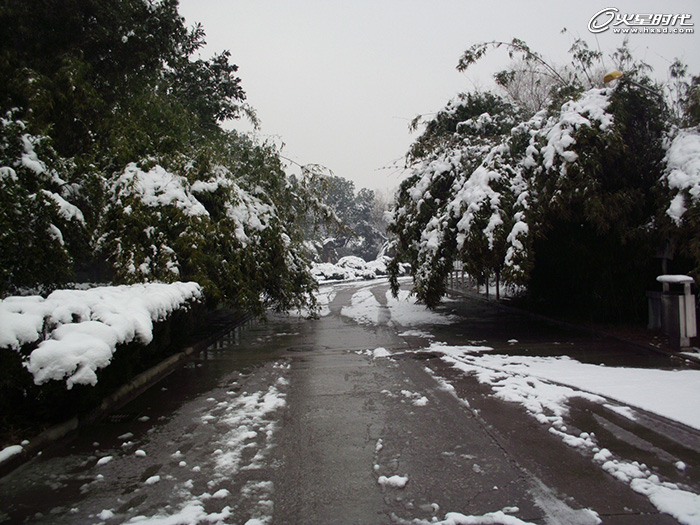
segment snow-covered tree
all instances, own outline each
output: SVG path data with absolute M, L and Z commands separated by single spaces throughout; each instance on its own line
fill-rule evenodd
M 417 297 L 431 307 L 437 304 L 444 293 L 447 276 L 456 262 L 481 282 L 491 274 L 506 283 L 527 284 L 531 297 L 557 308 L 594 312 L 602 317 L 637 315 L 643 310 L 644 292 L 660 269 L 653 258 L 671 229 L 662 232 L 660 206 L 666 211 L 670 198 L 675 198 L 677 212 L 693 201 L 692 177 L 674 177 L 666 167 L 675 150 L 671 147 L 667 152 L 672 119 L 661 89 L 645 75 L 645 66 L 635 62 L 624 45 L 613 57 L 625 68 L 625 76 L 614 87 L 598 88 L 590 75 L 599 56 L 579 42 L 572 48 L 574 69 L 551 67 L 519 40 L 509 44 L 493 42 L 474 46 L 463 55 L 459 68 L 467 68 L 492 47 L 506 46 L 534 69 L 527 69 L 528 76 L 539 69 L 553 84 L 546 108 L 532 115 L 532 108 L 519 106 L 515 96 L 510 103 L 491 93 L 469 93 L 452 100 L 429 122 L 406 156 L 414 172 L 400 187 L 389 230 L 397 235 L 397 255 L 392 264 L 394 289 L 399 261 L 411 262 Z
M 511 183 L 507 178 L 510 152 L 507 147 L 498 148 L 510 138 L 510 131 L 520 119 L 515 106 L 490 93 L 463 94 L 450 101 L 426 127 L 424 134 L 415 142 L 409 153 L 409 159 L 416 163 L 413 176 L 401 183 L 389 228 L 397 237 L 398 255 L 413 266 L 417 296 L 431 306 L 437 304 L 444 292 L 445 278 L 452 269 L 454 260 L 462 260 L 478 277 L 502 265 L 508 236 L 516 218 Z M 398 276 L 398 257 L 392 266 L 394 276 Z
M 324 262 L 329 262 L 329 258 L 334 262 L 345 256 L 358 256 L 368 261 L 375 260 L 382 246 L 386 242 L 385 227 L 382 219 L 375 211 L 375 194 L 373 190 L 362 188 L 357 192 L 351 180 L 331 174 L 326 174 L 315 180 L 313 191 L 317 193 L 322 204 L 333 216 L 334 220 L 318 228 L 307 228 L 307 237 L 312 242 L 319 257 Z
M 27 132 L 25 123 L 14 118 L 13 112 L 8 112 L 0 121 L 0 293 L 28 286 L 48 286 L 65 281 L 72 277 L 73 255 L 82 251 L 81 240 L 85 234 L 85 220 L 81 210 L 71 203 L 75 187 L 67 183 L 62 177 L 71 167 L 66 161 L 57 156 L 48 137 L 35 136 Z
M 0 247 L 0 295 L 17 292 L 20 287 L 56 286 L 72 279 L 122 282 L 196 280 L 204 286 L 208 301 L 222 302 L 260 314 L 268 307 L 285 309 L 312 304 L 314 281 L 310 273 L 297 209 L 313 209 L 317 200 L 304 181 L 287 177 L 277 148 L 221 128 L 221 122 L 244 115 L 254 120 L 227 50 L 205 61 L 195 53 L 205 43 L 202 27 L 187 28 L 177 9 L 177 1 L 124 0 L 119 2 L 86 1 L 82 2 L 53 2 L 40 9 L 28 2 L 11 2 L 0 8 L 4 58 L 0 62 L 0 188 L 2 192 Z
M 661 208 L 661 216 L 658 221 L 671 250 L 677 257 L 685 260 L 690 272 L 696 279 L 700 279 L 700 126 L 680 129 L 674 128 L 665 141 L 666 154 L 664 160 L 664 171 L 662 177 L 662 184 L 667 196 L 663 201 L 665 207 Z

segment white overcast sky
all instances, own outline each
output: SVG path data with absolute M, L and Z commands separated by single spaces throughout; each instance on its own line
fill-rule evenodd
M 435 112 L 459 92 L 493 86 L 492 75 L 510 62 L 505 49 L 492 52 L 487 60 L 463 74 L 454 69 L 465 48 L 482 41 L 521 39 L 553 63 L 566 63 L 572 41 L 579 37 L 608 54 L 621 44 L 623 37 L 609 30 L 595 37 L 586 28 L 591 17 L 605 7 L 616 7 L 623 13 L 691 14 L 694 27 L 700 32 L 700 1 L 627 1 L 597 0 L 586 2 L 555 0 L 524 1 L 405 0 L 180 0 L 180 11 L 189 26 L 200 21 L 207 35 L 207 46 L 202 52 L 203 57 L 225 50 L 230 50 L 249 100 L 261 120 L 260 137 L 284 144 L 283 154 L 299 164 L 318 163 L 355 182 L 356 190 L 363 187 L 392 192 L 402 179 L 401 171 L 387 167 L 401 162 L 413 138 L 407 126 L 415 115 Z M 654 66 L 658 77 L 665 78 L 668 66 L 675 57 L 683 59 L 692 74 L 700 74 L 700 38 L 697 34 L 633 34 L 629 40 L 634 53 Z

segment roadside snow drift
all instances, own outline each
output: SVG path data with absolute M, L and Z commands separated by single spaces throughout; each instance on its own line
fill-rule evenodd
M 148 345 L 153 339 L 153 322 L 164 320 L 175 311 L 202 298 L 202 289 L 196 282 L 168 284 L 150 283 L 133 285 L 99 287 L 86 290 L 57 290 L 45 298 L 39 296 L 9 297 L 0 302 L 0 348 L 20 350 L 23 345 L 39 342 L 24 365 L 34 377 L 34 382 L 39 385 L 51 380 L 65 380 L 68 389 L 77 384 L 95 385 L 97 381 L 96 370 L 106 367 L 110 362 L 117 346 L 135 341 Z

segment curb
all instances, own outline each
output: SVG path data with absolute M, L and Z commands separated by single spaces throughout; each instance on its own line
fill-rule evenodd
M 700 365 L 700 354 L 694 355 L 681 352 L 669 351 L 653 345 L 632 340 L 604 330 L 581 325 L 549 317 L 545 315 L 504 304 L 494 299 L 491 299 L 477 293 L 448 286 L 445 290 L 449 293 L 459 295 L 488 304 L 503 310 L 526 315 L 532 318 L 547 322 L 564 327 L 591 334 L 599 337 L 610 338 L 624 343 L 687 363 L 693 366 Z
M 233 320 L 229 322 L 221 329 L 192 345 L 186 347 L 181 351 L 168 357 L 159 363 L 137 375 L 110 395 L 104 398 L 98 407 L 81 417 L 77 416 L 49 428 L 32 438 L 29 444 L 22 446 L 22 451 L 0 462 L 0 478 L 4 477 L 40 454 L 48 447 L 83 427 L 97 422 L 109 414 L 137 397 L 146 390 L 173 372 L 179 364 L 206 349 L 213 343 L 238 327 L 243 326 L 253 318 L 250 314 L 234 315 Z

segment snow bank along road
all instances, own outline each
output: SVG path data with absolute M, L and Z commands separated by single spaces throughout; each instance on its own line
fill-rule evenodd
M 0 522 L 177 524 L 182 523 L 504 523 L 592 524 L 597 523 L 700 523 L 700 370 L 674 370 L 670 362 L 617 342 L 598 339 L 503 312 L 477 302 L 448 302 L 437 312 L 427 312 L 403 291 L 397 300 L 389 296 L 387 282 L 378 281 L 323 287 L 319 297 L 324 306 L 319 320 L 282 316 L 231 334 L 102 423 L 86 430 L 71 442 L 54 448 L 0 481 Z

